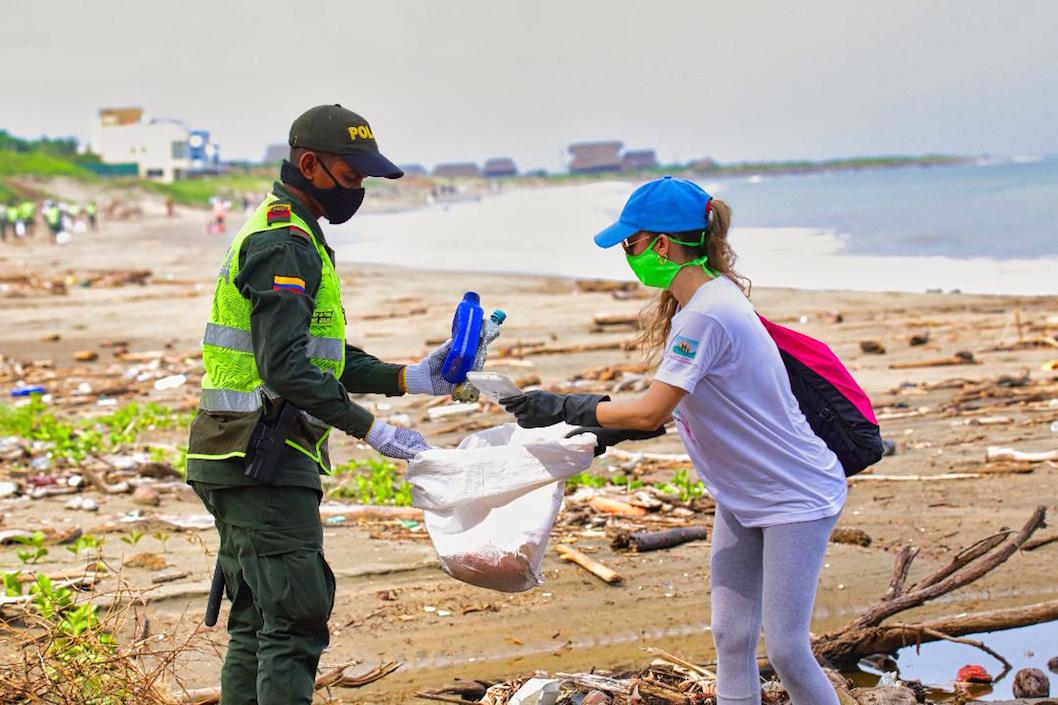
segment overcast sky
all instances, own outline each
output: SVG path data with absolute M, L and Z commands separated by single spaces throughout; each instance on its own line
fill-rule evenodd
M 1 1 L 4 31 L 0 33 L 0 127 L 22 136 L 74 134 L 86 140 L 100 107 L 141 105 L 153 116 L 182 118 L 190 127 L 211 130 L 225 158 L 261 158 L 268 143 L 285 142 L 290 122 L 300 111 L 317 103 L 338 102 L 367 116 L 386 155 L 405 164 L 512 156 L 521 168 L 564 166 L 566 145 L 583 139 L 620 139 L 630 148 L 656 148 L 663 161 L 710 155 L 723 161 L 928 152 L 1014 154 L 1058 153 L 1058 2 L 890 0 L 882 3 L 850 0 L 788 2 L 621 0 L 374 2 L 231 2 Z

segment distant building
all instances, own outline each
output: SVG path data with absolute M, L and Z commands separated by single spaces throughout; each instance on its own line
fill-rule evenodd
M 101 109 L 99 124 L 92 129 L 91 150 L 99 155 L 104 164 L 135 164 L 139 177 L 167 182 L 186 177 L 200 166 L 205 170 L 212 159 L 214 165 L 219 164 L 219 150 L 209 140 L 209 133 L 204 131 L 190 131 L 180 120 L 150 119 L 140 107 Z
M 714 159 L 707 157 L 701 158 L 692 161 L 687 165 L 689 169 L 699 171 L 708 171 L 716 169 L 718 167 L 718 163 Z
M 620 151 L 623 145 L 618 141 L 604 141 L 573 144 L 568 148 L 572 158 L 569 168 L 570 173 L 594 173 L 620 170 L 622 166 Z
M 512 159 L 504 157 L 505 158 L 495 158 L 489 159 L 485 162 L 483 171 L 485 177 L 492 178 L 516 176 L 518 172 L 515 164 Z
M 481 177 L 482 173 L 480 168 L 476 163 L 470 162 L 464 162 L 460 163 L 443 163 L 435 166 L 433 172 L 433 176 L 443 178 L 461 178 Z
M 207 174 L 217 174 L 220 170 L 220 147 L 210 139 L 210 132 L 203 130 L 192 130 L 188 137 L 188 156 L 190 160 L 190 168 L 189 173 L 194 175 Z
M 285 143 L 276 143 L 268 146 L 262 160 L 263 164 L 277 164 L 288 158 L 290 153 L 290 147 Z
M 421 164 L 414 163 L 412 164 L 407 164 L 399 165 L 399 167 L 406 175 L 415 176 L 423 176 L 427 175 L 427 169 Z
M 627 171 L 632 171 L 645 170 L 657 168 L 659 164 L 654 150 L 628 150 L 623 154 L 622 161 L 622 170 Z

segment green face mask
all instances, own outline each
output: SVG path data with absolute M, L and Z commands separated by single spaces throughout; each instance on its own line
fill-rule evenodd
M 640 282 L 646 286 L 667 289 L 679 271 L 686 267 L 695 266 L 700 266 L 711 276 L 716 277 L 717 273 L 709 268 L 707 255 L 682 264 L 678 264 L 660 256 L 653 248 L 657 240 L 656 236 L 650 243 L 646 250 L 637 255 L 625 255 L 630 267 Z M 673 240 L 671 241 L 688 246 L 700 246 L 705 237 L 703 232 L 702 239 L 698 243 Z

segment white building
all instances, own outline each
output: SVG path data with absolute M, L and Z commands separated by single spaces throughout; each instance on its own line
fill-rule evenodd
M 190 133 L 187 127 L 178 121 L 147 118 L 141 108 L 100 109 L 100 120 L 91 137 L 91 148 L 106 164 L 137 163 L 140 177 L 169 182 L 186 176 L 191 167 L 188 141 Z

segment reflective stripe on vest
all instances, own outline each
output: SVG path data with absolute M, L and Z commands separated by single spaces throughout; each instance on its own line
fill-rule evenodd
M 253 353 L 252 341 L 250 331 L 221 325 L 213 323 L 207 323 L 203 343 L 209 345 L 247 353 Z M 344 360 L 344 342 L 336 339 L 317 336 L 309 336 L 309 341 L 306 347 L 306 353 L 308 357 L 336 361 Z

